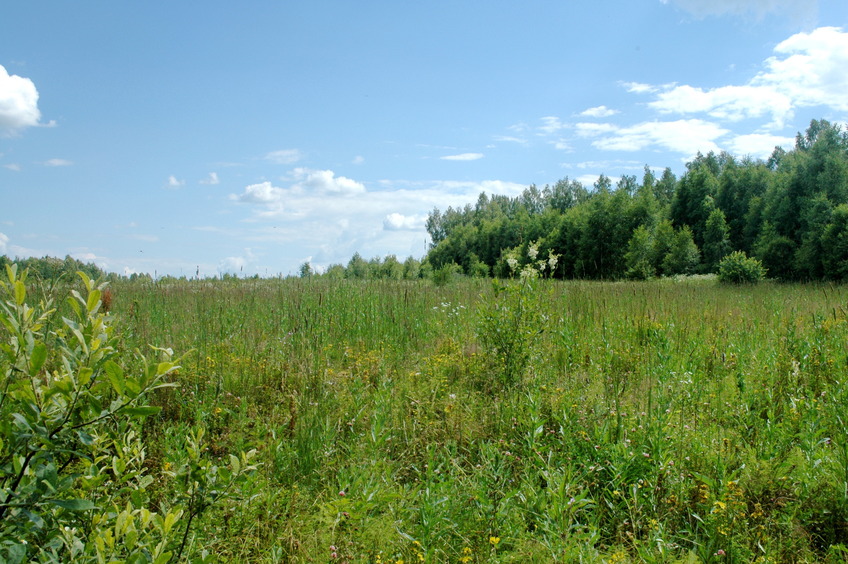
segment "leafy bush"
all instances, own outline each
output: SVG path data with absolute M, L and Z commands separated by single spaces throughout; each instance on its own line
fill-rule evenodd
M 746 283 L 756 283 L 764 279 L 766 270 L 758 259 L 747 256 L 743 251 L 737 251 L 728 255 L 720 261 L 719 265 L 718 280 L 724 283 L 733 283 L 737 284 Z
M 62 317 L 49 296 L 34 306 L 27 304 L 27 272 L 18 275 L 16 266 L 6 266 L 7 280 L 0 280 L 0 353 L 0 562 L 102 562 L 113 561 L 166 563 L 182 557 L 192 520 L 233 482 L 249 471 L 248 455 L 230 458 L 232 470 L 214 468 L 199 456 L 199 434 L 188 439 L 188 461 L 175 473 L 179 502 L 152 512 L 146 489 L 155 481 L 145 462 L 145 445 L 141 437 L 141 420 L 160 411 L 146 403 L 146 396 L 155 389 L 171 386 L 164 378 L 178 369 L 167 349 L 155 349 L 159 360 L 140 359 L 143 367 L 136 375 L 122 367 L 111 317 L 102 307 L 105 284 L 97 284 L 80 272 L 86 295 L 74 290 L 67 302 L 71 317 Z

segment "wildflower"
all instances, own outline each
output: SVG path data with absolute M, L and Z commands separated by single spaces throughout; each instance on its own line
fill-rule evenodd
M 345 497 L 346 496 L 346 492 L 344 490 L 340 490 L 338 495 L 341 497 Z
M 528 247 L 528 255 L 531 260 L 535 260 L 537 258 L 538 252 L 538 246 L 537 244 L 533 244 Z
M 500 537 L 492 536 L 490 536 L 489 540 L 490 544 L 494 547 L 497 547 L 500 541 Z

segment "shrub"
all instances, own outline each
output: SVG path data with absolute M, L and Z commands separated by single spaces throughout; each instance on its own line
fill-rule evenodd
M 157 360 L 141 358 L 142 370 L 130 371 L 123 367 L 111 316 L 104 311 L 105 284 L 98 284 L 80 271 L 85 293 L 73 290 L 67 302 L 71 314 L 62 317 L 48 296 L 34 305 L 27 304 L 27 272 L 18 275 L 16 266 L 6 266 L 6 280 L 0 280 L 0 519 L 0 562 L 102 562 L 113 561 L 165 563 L 182 557 L 193 519 L 228 487 L 252 469 L 248 462 L 250 455 L 230 458 L 231 469 L 213 467 L 200 456 L 202 431 L 187 439 L 188 461 L 174 474 L 179 485 L 178 502 L 152 510 L 147 490 L 155 481 L 146 464 L 141 424 L 144 418 L 160 411 L 145 402 L 150 391 L 171 385 L 164 378 L 178 369 L 170 350 L 156 349 Z
M 720 282 L 740 284 L 743 283 L 756 283 L 764 279 L 766 271 L 760 260 L 747 256 L 743 251 L 736 251 L 726 256 L 720 261 L 719 266 L 718 278 Z

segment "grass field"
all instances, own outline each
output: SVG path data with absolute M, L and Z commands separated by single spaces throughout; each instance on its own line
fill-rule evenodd
M 848 555 L 848 392 L 847 388 L 848 287 L 823 285 L 723 286 L 708 278 L 635 283 L 537 281 L 525 294 L 494 293 L 491 282 L 466 280 L 440 287 L 425 282 L 333 281 L 318 279 L 191 281 L 163 284 L 117 282 L 111 286 L 118 330 L 129 349 L 164 345 L 185 356 L 173 378 L 180 388 L 159 390 L 154 402 L 164 410 L 146 423 L 147 460 L 161 504 L 167 505 L 170 488 L 166 470 L 181 463 L 187 431 L 201 425 L 206 431 L 206 456 L 214 459 L 255 448 L 260 467 L 237 497 L 214 505 L 194 525 L 193 549 L 205 547 L 224 561 L 289 562 L 842 562 Z M 518 375 L 506 373 L 504 355 L 527 355 Z M 493 337 L 502 331 L 518 345 L 492 353 Z

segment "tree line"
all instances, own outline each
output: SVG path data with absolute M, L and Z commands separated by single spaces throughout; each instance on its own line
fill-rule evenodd
M 639 278 L 716 272 L 721 259 L 736 251 L 760 260 L 770 277 L 785 280 L 842 280 L 848 277 L 848 134 L 826 120 L 813 120 L 805 133 L 797 135 L 794 149 L 787 151 L 777 147 L 767 160 L 735 157 L 727 153 L 699 155 L 687 164 L 680 179 L 667 167 L 659 177 L 646 165 L 641 181 L 634 176 L 623 176 L 615 185 L 603 174 L 590 190 L 568 177 L 542 189 L 532 185 L 516 197 L 480 195 L 476 203 L 461 208 L 433 209 L 425 225 L 433 243 L 424 261 L 433 272 L 450 267 L 469 276 L 509 276 L 508 257 L 527 257 L 526 248 L 534 243 L 544 257 L 548 252 L 558 256 L 556 278 L 603 279 Z
M 0 273 L 5 273 L 6 265 L 16 264 L 20 272 L 27 270 L 30 276 L 42 280 L 56 280 L 63 278 L 72 281 L 77 279 L 76 272 L 84 272 L 90 279 L 95 280 L 105 276 L 104 272 L 96 265 L 92 263 L 85 263 L 68 255 L 63 259 L 48 256 L 38 257 L 11 258 L 5 255 L 0 255 Z

